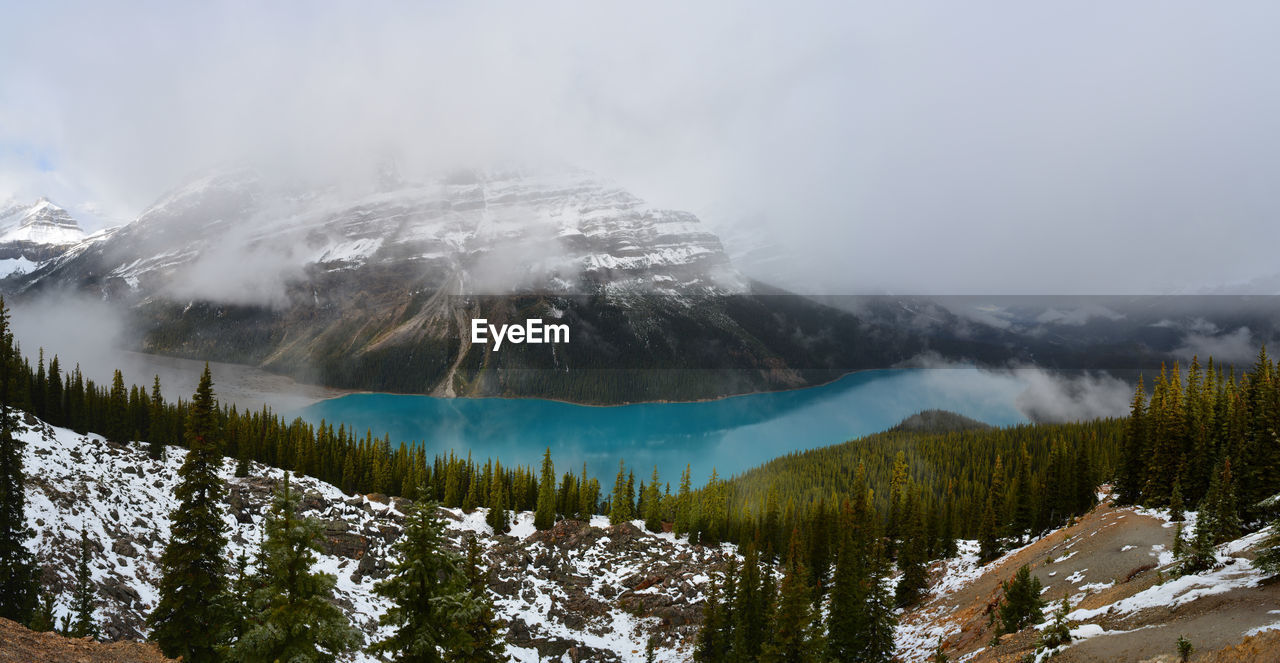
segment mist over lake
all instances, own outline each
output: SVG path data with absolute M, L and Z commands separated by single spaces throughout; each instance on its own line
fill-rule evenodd
M 426 446 L 429 454 L 470 453 L 477 462 L 497 457 L 505 464 L 537 464 L 545 448 L 550 448 L 559 472 L 580 469 L 584 461 L 590 473 L 608 480 L 623 460 L 645 480 L 656 465 L 664 482 L 676 483 L 686 464 L 691 465 L 695 484 L 705 481 L 713 468 L 724 478 L 790 452 L 828 445 L 887 429 L 912 414 L 927 409 L 947 409 L 999 427 L 1028 422 L 1029 398 L 1046 379 L 1043 371 L 990 371 L 973 368 L 933 368 L 868 371 L 851 374 L 826 385 L 800 390 L 752 394 L 711 401 L 684 403 L 644 403 L 598 408 L 542 399 L 452 398 L 372 393 L 352 394 L 318 402 L 297 411 L 304 419 L 389 435 L 393 443 L 408 441 Z

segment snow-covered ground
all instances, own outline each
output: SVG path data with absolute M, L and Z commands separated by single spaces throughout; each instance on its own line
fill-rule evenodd
M 499 616 L 510 622 L 515 642 L 507 651 L 517 661 L 571 660 L 570 650 L 576 647 L 580 660 L 643 661 L 649 634 L 655 634 L 659 661 L 687 661 L 700 601 L 709 578 L 706 571 L 731 549 L 696 548 L 667 534 L 646 534 L 638 522 L 606 530 L 608 520 L 597 516 L 590 525 L 562 522 L 554 531 L 534 532 L 531 513 L 519 513 L 510 536 L 495 536 L 485 522 L 485 509 L 468 513 L 446 509 L 441 514 L 459 549 L 467 536 L 478 538 L 493 569 L 492 593 Z M 43 566 L 47 581 L 59 589 L 55 610 L 58 620 L 68 612 L 80 531 L 85 531 L 92 553 L 91 572 L 100 602 L 97 616 L 106 635 L 123 639 L 144 636 L 143 619 L 156 604 L 157 560 L 168 537 L 168 514 L 177 506 L 172 493 L 185 450 L 169 448 L 163 461 L 151 461 L 142 444 L 114 445 L 95 435 L 81 435 L 28 417 L 17 436 L 26 443 L 27 518 L 36 535 L 29 544 Z M 383 575 L 390 547 L 400 532 L 400 500 L 346 495 L 330 484 L 302 476 L 294 484 L 304 494 L 303 513 L 325 522 L 327 543 L 316 567 L 336 576 L 335 600 L 369 639 L 383 634 L 376 621 L 388 603 L 371 592 L 377 576 Z M 283 471 L 255 464 L 249 478 L 233 478 L 234 463 L 228 459 L 221 471 L 229 489 L 229 507 L 223 515 L 229 531 L 228 559 L 253 554 L 263 536 L 264 513 L 271 489 Z M 361 653 L 350 660 L 362 663 L 375 660 Z

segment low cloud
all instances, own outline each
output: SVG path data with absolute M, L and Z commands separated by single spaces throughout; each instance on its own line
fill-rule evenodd
M 1187 358 L 1198 357 L 1203 361 L 1211 357 L 1217 362 L 1227 364 L 1246 365 L 1258 355 L 1259 345 L 1249 327 L 1240 327 L 1234 331 L 1220 334 L 1191 332 L 1186 335 L 1181 346 L 1175 350 L 1173 354 Z
M 1042 369 L 1017 369 L 1011 372 L 1018 379 L 1026 384 L 1026 389 L 1015 399 L 1016 406 L 1028 419 L 1038 422 L 1062 422 L 1092 420 L 1098 418 L 1126 416 L 1133 388 L 1129 383 L 1105 373 L 1089 373 L 1074 375 L 1050 372 Z

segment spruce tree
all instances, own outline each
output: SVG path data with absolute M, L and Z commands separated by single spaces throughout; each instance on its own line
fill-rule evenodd
M 405 520 L 403 532 L 392 548 L 398 561 L 391 567 L 389 575 L 374 586 L 375 593 L 392 601 L 392 606 L 379 619 L 379 624 L 392 628 L 392 634 L 368 648 L 371 655 L 389 657 L 391 661 L 407 663 L 433 663 L 449 661 L 445 654 L 469 643 L 470 637 L 461 625 L 473 620 L 484 609 L 471 597 L 463 561 L 448 548 L 444 535 L 444 527 L 436 514 L 437 504 L 421 498 L 411 506 Z M 422 496 L 430 491 L 420 490 Z
M 556 515 L 556 497 L 554 465 L 552 461 L 549 446 L 544 453 L 541 470 L 537 502 L 534 521 L 535 528 L 539 530 L 546 530 L 554 527 Z
M 821 650 L 821 635 L 817 627 L 812 601 L 812 591 L 807 584 L 808 573 L 802 561 L 803 553 L 798 528 L 792 532 L 786 572 L 781 584 L 777 609 L 759 660 L 763 663 L 806 663 L 820 659 Z
M 334 575 L 312 571 L 325 529 L 318 519 L 300 516 L 298 512 L 300 498 L 292 488 L 287 473 L 274 496 L 271 509 L 264 526 L 266 536 L 260 557 L 262 586 L 252 593 L 252 605 L 257 615 L 231 650 L 230 659 L 244 663 L 272 663 L 280 660 L 301 663 L 332 663 L 342 654 L 354 651 L 362 641 L 360 634 L 349 624 L 345 615 L 333 602 Z
M 217 473 L 221 462 L 220 444 L 217 439 L 217 410 L 213 395 L 211 374 L 207 363 L 189 408 L 186 430 L 187 456 L 178 472 L 179 482 L 175 490 L 179 505 L 170 515 L 170 537 L 160 560 L 159 602 L 148 619 L 152 638 L 168 657 L 182 656 L 186 663 L 204 663 L 218 660 L 217 652 L 232 625 L 227 594 L 228 582 L 225 556 L 226 536 L 221 506 L 225 487 Z
M 37 569 L 33 554 L 25 547 L 32 534 L 25 517 L 25 475 L 23 469 L 23 442 L 13 435 L 16 420 L 7 405 L 0 404 L 0 617 L 26 624 L 29 620 L 38 600 L 38 588 Z M 0 346 L 9 346 L 12 342 L 11 334 L 7 330 L 7 313 L 0 298 Z
M 987 497 L 979 526 L 978 535 L 980 548 L 979 555 L 979 562 L 987 562 L 996 558 L 1001 552 L 1000 536 L 1001 522 L 998 505 L 1002 498 L 1003 483 L 1001 458 L 997 456 L 995 466 L 987 492 Z
M 105 437 L 112 442 L 123 443 L 128 441 L 132 430 L 128 414 L 128 393 L 125 387 L 122 372 L 117 369 L 114 373 L 108 403 Z
M 30 621 L 30 630 L 37 632 L 49 632 L 56 628 L 54 613 L 56 597 L 47 587 L 41 590 L 39 599 Z
M 1236 490 L 1230 457 L 1224 459 L 1220 469 L 1214 473 L 1207 493 L 1199 511 L 1197 522 L 1197 530 L 1203 527 L 1214 544 L 1232 540 L 1241 535 L 1241 525 Z
M 491 528 L 495 534 L 507 534 L 510 530 L 510 515 L 507 510 L 507 504 L 504 483 L 500 475 L 501 471 L 499 465 L 499 470 L 495 475 L 490 485 L 489 510 L 486 516 L 486 522 Z
M 472 535 L 467 541 L 466 570 L 467 586 L 470 597 L 477 607 L 473 617 L 463 624 L 462 628 L 466 635 L 466 642 L 460 644 L 447 653 L 446 660 L 452 663 L 506 663 L 508 659 L 500 633 L 504 625 L 497 617 L 489 594 L 489 571 L 484 565 L 477 539 Z
M 1136 387 L 1122 441 L 1121 454 L 1116 480 L 1116 488 L 1117 502 L 1121 504 L 1137 504 L 1141 498 L 1141 490 L 1147 473 L 1146 466 L 1148 459 L 1147 451 L 1146 414 L 1146 395 L 1142 377 L 1140 376 Z
M 624 461 L 620 461 L 619 471 L 616 477 L 613 492 L 610 498 L 610 525 L 616 525 L 631 520 L 633 515 L 627 489 L 628 484 Z
M 149 415 L 150 425 L 147 448 L 148 456 L 154 460 L 158 460 L 163 457 L 166 441 L 165 436 L 167 432 L 162 422 L 164 410 L 164 405 L 158 373 L 154 378 L 150 401 L 149 403 L 150 411 Z
M 1254 562 L 1254 566 L 1272 575 L 1280 574 L 1280 515 L 1271 520 L 1271 530 L 1269 534 L 1260 545 L 1257 557 Z
M 68 616 L 68 626 L 65 630 L 68 636 L 78 638 L 87 637 L 96 640 L 100 634 L 95 616 L 96 602 L 96 593 L 89 566 L 90 551 L 86 532 L 82 528 L 75 576 L 75 587 L 72 598 L 71 610 Z
M 661 495 L 659 491 L 659 474 L 656 465 L 653 470 L 651 481 L 648 487 L 645 502 L 645 509 L 644 516 L 646 529 L 651 532 L 662 532 L 661 505 Z
M 723 600 L 721 589 L 722 583 L 713 575 L 707 591 L 707 597 L 703 603 L 702 621 L 694 651 L 694 660 L 698 663 L 719 663 L 726 660 L 730 645 L 730 640 L 726 635 L 729 618 Z
M 1064 594 L 1059 607 L 1054 611 L 1054 621 L 1043 630 L 1040 640 L 1040 645 L 1050 649 L 1069 644 L 1072 640 L 1069 623 L 1067 619 L 1070 609 L 1067 598 Z
M 676 499 L 676 506 L 673 531 L 678 537 L 687 534 L 691 528 L 692 518 L 691 473 L 691 466 L 687 464 L 682 474 Z
M 903 516 L 905 521 L 902 531 L 903 542 L 899 552 L 898 565 L 901 575 L 895 591 L 896 604 L 899 608 L 913 604 L 919 599 L 927 585 L 927 533 L 924 526 L 924 517 L 919 503 L 914 491 L 908 495 L 904 504 Z
M 1002 633 L 1015 633 L 1028 626 L 1043 621 L 1044 601 L 1041 597 L 1042 584 L 1031 572 L 1028 566 L 1022 565 L 1012 579 L 1002 584 L 1003 599 L 999 608 L 1000 629 Z

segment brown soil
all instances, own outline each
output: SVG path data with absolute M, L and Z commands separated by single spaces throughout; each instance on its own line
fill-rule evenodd
M 930 619 L 949 628 L 943 644 L 952 661 L 976 651 L 970 662 L 1019 661 L 1034 650 L 1038 633 L 1030 629 L 1003 637 L 998 646 L 991 647 L 990 613 L 1000 595 L 1000 583 L 1012 576 L 1021 565 L 1028 565 L 1046 588 L 1044 597 L 1052 601 L 1066 595 L 1074 597 L 1090 585 L 1087 596 L 1072 605 L 1072 610 L 1104 607 L 1167 579 L 1169 570 L 1158 567 L 1159 546 L 1170 549 L 1174 530 L 1156 518 L 1102 504 L 1071 526 L 1055 532 L 1009 557 L 961 590 L 929 600 L 903 619 Z M 1192 661 L 1261 661 L 1280 663 L 1280 634 L 1263 634 L 1241 643 L 1247 630 L 1277 622 L 1280 605 L 1280 582 L 1259 587 L 1239 589 L 1172 607 L 1149 608 L 1127 615 L 1102 615 L 1087 622 L 1101 625 L 1108 633 L 1073 644 L 1053 660 L 1068 663 L 1091 661 L 1144 662 L 1175 658 L 1177 637 L 1186 636 L 1197 649 Z M 1250 646 L 1263 658 L 1249 658 Z
M 164 657 L 155 644 L 130 642 L 98 643 L 83 639 L 73 639 L 51 633 L 36 633 L 10 620 L 0 618 L 0 663 L 116 663 L 165 663 L 173 660 Z

